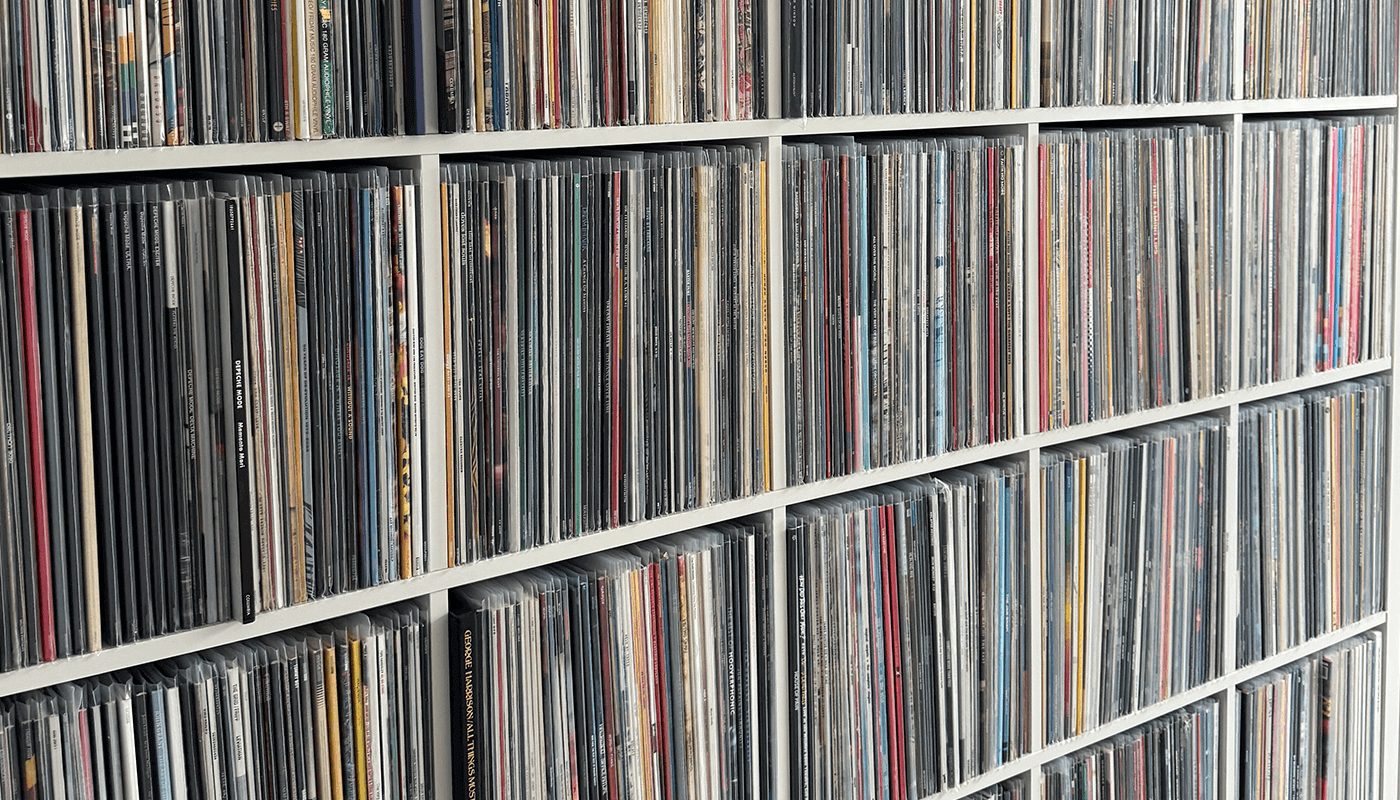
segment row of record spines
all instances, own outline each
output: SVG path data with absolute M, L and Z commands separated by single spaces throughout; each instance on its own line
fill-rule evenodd
M 102 149 L 426 133 L 421 32 L 425 0 L 275 0 L 269 4 L 234 0 L 9 0 L 0 11 L 5 22 L 0 47 L 0 153 Z
M 1330 0 L 1326 2 L 1303 2 L 1299 0 L 1243 0 L 1242 9 L 1245 19 L 1243 95 L 1246 99 L 1378 95 L 1396 92 L 1397 54 L 1395 43 L 1397 8 L 1391 0 Z
M 1023 381 L 1024 200 L 1019 189 L 1025 154 L 1022 139 L 960 137 L 935 139 L 875 140 L 834 139 L 784 146 L 784 257 L 787 339 L 788 481 L 797 484 L 1010 438 L 1026 430 Z
M 445 165 L 443 215 L 451 415 L 449 423 L 454 558 L 462 562 L 763 491 L 770 485 L 768 370 L 765 163 L 754 147 L 725 146 L 568 159 Z
M 1242 667 L 1385 609 L 1389 483 L 1391 377 L 1380 375 L 1241 408 L 1239 420 L 1239 544 L 1240 598 L 1236 648 L 1238 664 Z
M 787 594 L 790 683 L 789 760 L 795 797 L 923 797 L 955 786 L 1026 753 L 1030 740 L 1030 710 L 1024 689 L 1029 679 L 1031 642 L 1023 624 L 1030 603 L 1025 498 L 1028 477 L 1023 464 L 1012 462 L 941 474 L 794 507 L 787 519 Z
M 1248 385 L 1289 378 L 1387 355 L 1390 351 L 1394 257 L 1395 125 L 1393 114 L 1316 119 L 1249 121 L 1242 127 L 1241 166 L 1244 183 L 1241 198 L 1241 384 Z
M 1041 104 L 1048 107 L 1061 106 L 1217 101 L 1233 96 L 1234 9 L 1239 0 L 1130 0 L 1126 2 L 1047 0 L 1041 6 Z
M 258 797 L 356 797 L 422 799 L 432 797 L 433 746 L 429 723 L 433 696 L 426 620 L 418 606 L 405 605 L 293 632 L 64 685 L 0 701 L 0 798 L 53 800 L 131 797 L 252 800 Z
M 1272 77 L 1269 65 L 1289 64 L 1296 41 L 1281 36 L 1303 26 L 1276 25 L 1281 13 L 1254 3 L 1178 0 L 1172 4 L 1130 2 L 1111 11 L 1105 2 L 1074 4 L 1051 0 L 1041 9 L 1041 31 L 1030 31 L 1030 5 L 1024 0 L 980 5 L 961 0 L 927 4 L 897 0 L 891 3 L 791 3 L 782 11 L 781 101 L 786 117 L 908 113 L 1024 107 L 1028 104 L 1031 59 L 1038 34 L 1042 104 L 1049 106 L 1222 100 L 1233 94 L 1233 49 L 1245 47 L 1246 96 L 1256 96 L 1254 86 Z M 608 2 L 593 16 L 568 1 L 542 11 L 506 0 L 479 3 L 444 0 L 438 15 L 441 130 L 499 130 L 763 117 L 764 3 L 746 0 L 700 3 L 688 41 L 668 38 L 667 26 L 686 12 L 668 2 Z M 1305 27 L 1309 47 L 1317 41 L 1360 42 L 1360 49 L 1332 46 L 1320 57 L 1308 49 L 1315 74 L 1328 59 L 1335 65 L 1308 94 L 1365 95 L 1395 91 L 1395 55 L 1379 32 L 1394 30 L 1394 4 L 1311 3 L 1315 23 Z M 739 114 L 707 112 L 706 97 L 724 93 L 727 58 L 740 65 L 728 82 L 729 111 L 737 94 Z M 647 83 L 649 66 L 681 90 L 675 98 Z M 1234 42 L 1235 14 L 1245 14 L 1246 43 Z M 601 81 L 608 88 L 588 98 L 589 84 Z M 719 85 L 708 94 L 700 90 L 719 72 Z M 525 27 L 541 33 L 536 42 L 518 31 Z M 694 65 L 696 82 L 686 81 L 685 65 Z
M 1209 681 L 1223 672 L 1223 653 L 1218 634 L 1224 604 L 1225 466 L 1227 427 L 1223 420 L 1202 418 L 1149 427 L 1126 435 L 1101 438 L 1044 452 L 1041 459 L 1045 637 L 1045 734 L 1049 743 L 1065 739 Z
M 1259 800 L 1276 797 L 1380 797 L 1384 715 L 1384 641 L 1380 631 L 1370 631 L 1238 687 L 1239 796 L 1243 800 Z
M 1193 317 L 1185 324 L 1178 325 L 1171 322 L 1179 315 L 1167 313 L 1167 327 L 1180 342 L 1176 347 L 1169 348 L 1174 354 L 1166 360 L 1166 366 L 1158 364 L 1155 371 L 1161 373 L 1150 386 L 1140 381 L 1131 381 L 1136 390 L 1124 394 L 1137 395 L 1154 392 L 1183 399 L 1210 394 L 1222 384 L 1229 369 L 1229 356 L 1221 349 L 1208 346 L 1214 331 L 1224 330 L 1223 316 L 1227 311 L 1226 303 L 1210 307 L 1217 293 L 1190 290 L 1202 283 L 1209 284 L 1217 278 L 1211 269 L 1223 263 L 1226 250 L 1220 243 L 1225 216 L 1218 212 L 1207 223 L 1184 225 L 1182 235 L 1188 239 L 1182 249 L 1199 262 L 1196 271 L 1184 275 L 1179 282 L 1168 278 L 1165 283 L 1175 291 L 1170 292 L 1174 298 L 1180 296 L 1201 304 L 1204 308 L 1191 315 L 1187 301 L 1181 301 L 1181 316 Z M 1218 157 L 1215 162 L 1207 164 L 1202 158 L 1202 168 L 1213 177 L 1204 183 L 1213 200 L 1219 200 L 1224 170 L 1219 162 L 1224 150 L 1214 146 L 1220 144 L 1211 128 L 1189 129 L 1210 133 L 1211 146 Z M 1078 380 L 1070 385 L 1070 392 L 1081 396 L 1072 405 L 1080 410 L 1075 412 L 1093 416 L 1100 413 L 1093 408 L 1098 404 L 1106 405 L 1110 412 L 1114 411 L 1112 387 L 1100 387 L 1097 392 L 1106 396 L 1102 401 L 1096 401 L 1092 393 L 1080 392 Z M 1132 370 L 1133 359 L 1118 359 L 1118 371 L 1127 374 L 1140 374 L 1142 370 Z M 800 393 L 807 382 L 789 377 L 790 393 Z M 1097 312 L 1090 308 L 1087 313 L 1090 319 L 1109 317 L 1101 308 Z M 806 450 L 791 446 L 790 460 L 799 459 Z M 1099 379 L 1091 379 L 1091 384 L 1097 386 L 1110 378 L 1106 370 L 1097 370 L 1103 373 Z M 1194 185 L 1190 175 L 1180 176 L 1178 183 L 1188 186 Z M 1198 350 L 1222 353 L 1214 359 L 1202 357 Z M 1130 409 L 1144 403 L 1129 397 L 1125 402 Z M 1078 284 L 1071 280 L 1067 285 L 1071 295 L 1078 291 Z M 1121 344 L 1132 345 L 1133 338 L 1123 334 Z M 1042 306 L 1047 308 L 1056 305 L 1043 297 Z M 791 255 L 798 251 L 796 245 L 786 248 Z M 804 416 L 800 414 L 789 414 L 791 418 L 799 420 Z M 1071 320 L 1066 324 L 1072 330 L 1077 323 Z M 1163 129 L 1157 135 L 1175 135 Z M 1212 202 L 1216 208 L 1224 208 L 1224 203 Z M 1081 336 L 1086 334 L 1070 330 L 1070 335 Z M 801 319 L 799 314 L 791 314 L 790 319 Z M 801 474 L 801 468 L 789 467 L 796 473 Z M 1081 409 L 1086 403 L 1090 406 L 1089 412 Z M 1005 293 L 1007 297 L 1014 297 L 1014 291 Z M 1222 323 L 1217 325 L 1207 324 L 1212 320 Z M 1196 272 L 1202 272 L 1203 277 L 1195 278 Z M 1150 313 L 1145 306 L 1141 309 L 1144 314 Z M 795 203 L 796 208 L 801 209 L 803 204 Z M 1011 317 L 1019 319 L 1019 315 L 1012 313 Z M 1192 340 L 1196 340 L 1199 344 L 1191 345 Z M 1196 230 L 1192 239 L 1192 227 Z M 1148 237 L 1139 237 L 1146 242 Z M 1090 372 L 1095 372 L 1091 363 Z M 1012 396 L 1020 394 L 1013 391 Z
M 456 797 L 556 796 L 574 789 L 579 797 L 768 797 L 773 793 L 772 726 L 778 700 L 769 669 L 775 644 L 770 624 L 772 532 L 760 523 L 726 523 L 459 590 L 451 600 L 453 786 Z
M 207 3 L 182 0 L 9 0 L 4 9 L 7 35 L 0 37 L 0 153 L 426 133 L 422 14 L 436 15 L 439 130 L 493 130 L 758 118 L 766 107 L 765 3 L 749 0 L 703 2 L 688 37 L 672 37 L 670 24 L 696 12 L 673 0 L 640 3 L 612 0 L 598 9 L 577 0 L 537 7 L 508 0 L 442 0 L 430 10 L 423 0 L 284 0 L 269 5 L 219 0 Z M 950 1 L 934 7 L 902 1 L 878 9 L 862 2 L 838 14 L 796 3 L 783 14 L 783 101 L 788 117 L 1015 108 L 1028 103 L 1031 16 L 1026 2 L 976 5 Z M 1106 15 L 1094 5 L 1084 5 L 1078 27 L 1053 4 L 1042 12 L 1042 92 L 1047 105 L 1065 105 L 1056 75 L 1094 76 L 1078 93 L 1093 102 L 1114 102 L 1118 91 L 1140 101 L 1220 99 L 1220 71 L 1203 69 L 1202 63 L 1232 63 L 1221 19 L 1232 5 L 1180 0 L 1170 19 L 1183 31 L 1195 23 L 1196 37 L 1180 37 L 1171 76 L 1154 69 L 1113 83 L 1098 66 L 1125 71 L 1134 60 L 1112 54 L 1135 17 Z M 1263 46 L 1247 47 L 1246 96 L 1325 94 L 1364 95 L 1395 91 L 1395 53 L 1375 36 L 1394 28 L 1394 4 L 1314 3 L 1302 56 L 1279 22 L 1287 7 L 1248 3 L 1246 35 Z M 1296 73 L 1307 85 L 1288 91 L 1281 74 Z M 1319 56 L 1310 49 L 1319 42 L 1348 42 Z M 1169 50 L 1159 36 L 1148 36 L 1160 54 Z M 1071 62 L 1080 69 L 1051 70 L 1056 61 Z
M 1218 343 L 1230 329 L 1228 209 L 1229 142 L 1224 129 L 1185 123 L 1169 128 L 1043 132 L 1039 142 L 1040 201 L 1039 308 L 1041 428 L 1048 429 L 1212 395 L 1229 385 L 1231 349 Z
M 437 33 L 439 129 L 444 132 L 511 130 L 755 119 L 767 116 L 765 46 L 767 3 L 762 0 L 601 0 L 564 0 L 543 4 L 513 0 L 439 0 Z
M 249 383 L 265 395 L 253 394 L 250 451 L 256 453 L 248 477 L 257 511 L 252 523 L 260 541 L 261 571 L 253 586 L 260 611 L 423 573 L 427 559 L 425 484 L 427 457 L 422 435 L 422 387 L 425 381 L 418 218 L 418 189 L 413 172 L 366 166 L 345 172 L 293 172 L 286 175 L 240 176 L 230 188 L 244 214 L 242 259 L 248 272 L 246 346 L 255 380 Z
M 1117 797 L 1132 797 L 1141 800 L 1211 800 L 1217 797 L 1221 771 L 1223 767 L 1219 727 L 1221 714 L 1216 699 L 1209 699 L 1148 723 L 1103 743 L 1055 761 L 1043 768 L 1041 796 L 1049 800 L 1106 800 Z
M 950 112 L 1025 107 L 1029 102 L 1031 46 L 1030 5 L 1026 0 L 979 4 L 962 0 L 927 3 L 905 0 L 882 3 L 865 0 L 821 0 L 815 3 L 786 3 L 782 25 L 783 110 L 786 117 Z
M 12 621 L 0 642 L 6 670 L 240 616 L 421 571 L 427 542 L 421 508 L 424 455 L 415 424 L 423 358 L 403 314 L 406 289 L 417 291 L 416 269 L 390 277 L 384 270 L 416 258 L 405 206 L 389 185 L 413 190 L 412 177 L 378 168 L 355 173 L 234 176 L 0 195 L 0 261 L 9 302 L 0 311 L 0 415 L 10 433 L 0 470 L 0 501 L 6 508 L 0 544 L 0 603 Z

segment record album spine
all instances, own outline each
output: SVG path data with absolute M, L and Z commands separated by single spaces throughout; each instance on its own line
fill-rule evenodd
M 266 4 L 263 34 L 263 58 L 250 67 L 265 74 L 265 94 L 262 99 L 268 116 L 267 135 L 269 140 L 280 141 L 291 138 L 290 96 L 287 90 L 286 77 L 290 72 L 285 41 L 284 17 L 286 13 L 285 6 L 291 0 L 264 0 Z
M 438 117 L 439 133 L 457 132 L 462 129 L 458 111 L 459 71 L 458 35 L 457 30 L 458 0 L 440 0 L 438 24 L 436 30 L 436 44 L 438 63 Z
M 791 662 L 790 675 L 789 768 L 792 774 L 792 789 L 795 796 L 810 797 L 811 777 L 808 770 L 807 744 L 808 738 L 806 662 L 807 658 L 807 595 L 804 546 L 802 541 L 803 533 L 800 523 L 794 520 L 789 522 L 787 533 L 788 590 L 790 615 L 788 650 Z
M 319 113 L 321 117 L 321 129 L 323 138 L 335 138 L 342 134 L 338 124 L 339 117 L 336 107 L 336 79 L 333 36 L 335 28 L 332 12 L 332 0 L 314 0 L 317 5 L 319 19 L 317 39 L 317 49 L 319 64 L 319 91 L 313 94 L 319 96 Z
M 94 425 L 90 370 L 88 310 L 86 296 L 84 215 L 76 196 L 70 196 L 66 213 L 69 233 L 70 283 L 73 358 L 75 362 L 74 381 L 77 409 L 76 430 L 78 442 L 92 442 Z M 80 496 L 81 521 L 84 559 L 83 564 L 87 618 L 86 628 L 87 650 L 91 652 L 100 649 L 102 641 L 101 630 L 102 611 L 100 588 L 94 447 L 78 447 L 78 486 L 74 487 Z
M 234 484 L 235 494 L 233 506 L 235 536 L 240 570 L 239 608 L 243 623 L 252 623 L 256 617 L 257 603 L 255 593 L 256 576 L 259 568 L 254 546 L 256 534 L 254 527 L 255 500 L 253 490 L 250 415 L 248 406 L 247 369 L 248 360 L 246 331 L 247 319 L 244 307 L 243 261 L 240 243 L 241 219 L 238 198 L 228 197 L 224 199 L 227 242 L 226 262 L 229 312 L 227 320 L 230 351 L 229 367 L 231 388 Z
M 480 731 L 481 717 L 478 706 L 478 698 L 482 675 L 479 670 L 483 655 L 479 650 L 479 611 L 469 608 L 453 616 L 453 640 L 458 650 L 455 662 L 461 667 L 454 682 L 458 690 L 458 703 L 454 704 L 456 721 L 454 741 L 459 743 L 460 758 L 454 762 L 454 796 L 466 800 L 476 800 L 484 795 L 485 788 L 479 763 L 480 755 Z

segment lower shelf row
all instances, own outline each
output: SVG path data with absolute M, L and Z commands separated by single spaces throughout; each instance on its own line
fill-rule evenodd
M 1045 766 L 1041 796 L 1047 800 L 1135 797 L 1144 800 L 1195 800 L 1226 795 L 1222 773 L 1225 759 L 1236 758 L 1239 767 L 1234 795 L 1242 800 L 1282 797 L 1380 797 L 1382 668 L 1382 637 L 1371 631 L 1238 687 L 1237 751 L 1224 746 L 1218 701 L 1207 700 Z
M 42 693 L 0 708 L 0 798 L 428 798 L 434 795 L 427 632 L 420 610 L 408 605 L 310 631 Z M 454 797 L 587 797 L 592 798 L 773 797 L 768 681 L 736 679 L 735 659 L 718 649 L 734 615 L 681 615 L 692 627 L 669 640 L 683 645 L 674 657 L 653 662 L 606 635 L 627 602 L 589 620 L 603 630 L 586 642 L 568 636 L 585 586 L 606 587 L 635 568 L 651 573 L 664 563 L 643 556 L 598 565 L 602 572 L 536 596 L 528 580 L 497 595 L 474 612 L 494 620 L 477 656 L 493 668 L 496 685 L 475 696 L 458 672 L 451 741 Z M 1225 759 L 1236 758 L 1235 795 L 1242 799 L 1305 796 L 1379 796 L 1382 636 L 1373 630 L 1238 686 L 1235 730 L 1222 729 L 1217 698 L 1207 699 L 1042 766 L 1037 775 L 1046 800 L 1134 797 L 1144 800 L 1195 800 L 1225 796 Z M 701 605 L 715 597 L 730 557 L 758 556 L 749 533 L 735 529 L 676 542 L 668 574 Z M 898 779 L 905 754 L 896 746 L 878 753 L 857 751 L 846 774 L 817 786 L 793 763 L 793 796 L 919 798 L 915 785 Z M 970 800 L 1019 800 L 1029 796 L 1026 774 L 970 795 Z M 535 617 L 514 615 L 509 590 L 524 589 L 541 604 Z M 895 721 L 877 711 L 864 720 L 866 740 L 875 738 Z M 715 645 L 698 653 L 683 646 L 694 637 Z M 650 618 L 664 636 L 675 614 Z M 700 569 L 687 585 L 684 564 Z
M 1226 392 L 1357 368 L 1382 369 L 1389 352 L 1394 119 L 1371 115 L 1331 120 L 1254 120 L 1239 126 L 1184 124 L 1121 130 L 1043 130 L 1034 135 L 823 139 L 773 148 L 728 144 L 443 163 L 437 174 L 378 166 L 156 176 L 0 191 L 0 379 L 0 616 L 19 620 L 0 634 L 0 672 L 285 608 L 623 526 L 803 486 L 988 445 L 1019 446 L 1037 432 L 1078 436 L 1077 426 L 1196 401 L 1227 403 Z
M 1014 761 L 1036 747 L 1031 718 L 1038 684 L 1047 744 L 1068 740 L 1384 609 L 1386 385 L 1382 380 L 1365 380 L 1245 409 L 1239 427 L 1238 572 L 1226 561 L 1228 425 L 1219 418 L 1190 419 L 1044 452 L 1035 478 L 1021 462 L 980 465 L 791 508 L 786 543 L 791 763 L 797 794 L 827 797 L 928 797 Z M 1221 631 L 1236 625 L 1239 644 L 1231 659 Z M 1225 606 L 1230 586 L 1238 586 L 1238 616 L 1228 617 Z M 1038 604 L 1043 638 L 1037 641 L 1030 624 L 1032 604 Z M 1040 504 L 1030 505 L 1028 484 L 1038 476 Z M 1032 667 L 1037 649 L 1043 656 L 1041 675 Z

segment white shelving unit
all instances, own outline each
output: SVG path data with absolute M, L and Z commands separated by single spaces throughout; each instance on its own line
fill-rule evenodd
M 974 129 L 1024 137 L 1027 147 L 1024 196 L 1028 204 L 1038 202 L 1035 148 L 1041 129 L 1091 124 L 1128 127 L 1174 120 L 1199 120 L 1228 130 L 1237 157 L 1242 121 L 1256 114 L 1306 115 L 1397 111 L 1396 95 L 1349 98 L 1231 101 L 1114 107 L 1044 108 L 889 116 L 765 120 L 584 129 L 424 135 L 408 137 L 7 155 L 0 156 L 0 179 L 59 179 L 185 169 L 251 169 L 306 162 L 365 161 L 415 170 L 421 188 L 427 346 L 426 435 L 429 442 L 446 441 L 443 419 L 442 271 L 438 181 L 440 160 L 453 156 L 588 147 L 634 147 L 683 142 L 753 140 L 768 152 L 770 234 L 782 223 L 782 146 L 786 140 L 818 136 Z M 433 625 L 434 743 L 437 797 L 450 797 L 447 630 L 448 594 L 453 588 L 741 516 L 766 515 L 776 531 L 783 531 L 789 505 L 991 459 L 1021 459 L 1035 475 L 1043 448 L 1193 415 L 1220 414 L 1229 418 L 1225 547 L 1226 580 L 1222 664 L 1235 665 L 1233 612 L 1238 608 L 1235 513 L 1238 491 L 1236 422 L 1240 405 L 1367 375 L 1394 373 L 1391 358 L 1053 431 L 799 486 L 785 487 L 780 465 L 785 465 L 784 306 L 775 291 L 770 310 L 774 488 L 767 493 L 449 569 L 446 535 L 433 517 L 445 505 L 447 469 L 445 447 L 432 449 L 429 467 L 430 570 L 422 576 L 259 615 L 254 624 L 222 623 L 0 675 L 0 698 L 277 632 L 400 601 L 417 600 L 427 609 Z M 1391 609 L 1121 718 L 1080 736 L 1047 746 L 1043 740 L 1043 654 L 1032 646 L 1031 746 L 1028 754 L 938 797 L 958 798 L 1017 775 L 1030 775 L 1031 797 L 1039 799 L 1039 769 L 1046 763 L 1205 698 L 1217 697 L 1221 707 L 1222 797 L 1230 797 L 1235 786 L 1234 729 L 1238 684 L 1367 630 L 1385 631 L 1387 667 L 1400 663 L 1400 636 L 1391 636 L 1391 615 L 1400 605 L 1400 545 L 1389 550 L 1387 608 Z M 1400 669 L 1386 669 L 1383 794 L 1393 797 L 1400 786 Z M 772 666 L 777 698 L 784 699 L 787 674 L 784 548 L 775 550 L 773 632 L 778 647 Z M 767 0 L 770 103 L 778 110 L 781 3 Z M 778 768 L 775 797 L 788 798 L 788 715 L 779 707 L 770 741 Z M 1392 391 L 1391 495 L 1400 498 L 1400 391 Z M 1042 641 L 1039 548 L 1032 545 L 1031 641 Z M 1036 270 L 1027 269 L 1025 311 L 1028 331 L 1038 330 Z M 782 287 L 782 236 L 769 235 L 770 286 Z M 1029 204 L 1026 216 L 1026 264 L 1037 263 L 1037 224 Z M 1039 530 L 1039 480 L 1028 481 L 1029 525 Z M 1027 420 L 1037 420 L 1037 382 L 1032 374 L 1026 381 Z M 1029 59 L 1032 104 L 1037 101 L 1039 57 Z M 1026 341 L 1026 365 L 1038 364 L 1035 337 Z M 1241 177 L 1236 157 L 1229 196 L 1238 197 Z M 1391 527 L 1400 527 L 1399 504 L 1390 503 Z M 433 53 L 431 20 L 425 19 L 424 37 Z M 1039 8 L 1032 4 L 1031 31 L 1038 31 Z M 1239 342 L 1237 314 L 1228 340 Z M 1242 15 L 1235 32 L 1237 45 L 1243 38 Z M 1231 248 L 1238 264 L 1238 236 Z M 435 87 L 434 63 L 426 66 Z M 1400 335 L 1390 351 L 1400 352 Z

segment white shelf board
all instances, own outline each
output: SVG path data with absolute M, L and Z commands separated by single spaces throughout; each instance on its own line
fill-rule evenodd
M 1041 769 L 1051 762 L 1103 742 L 1154 720 L 1241 685 L 1253 679 L 1325 650 L 1352 637 L 1381 627 L 1386 621 L 1386 612 L 1381 612 L 1339 629 L 1325 634 L 1251 665 L 1228 672 L 1221 677 L 1109 722 L 1083 734 L 1045 746 L 1041 749 L 1011 761 L 960 785 L 929 796 L 924 800 L 955 800 L 990 787 L 1017 775 L 1028 774 L 1032 780 L 1037 780 Z M 1234 752 L 1222 739 L 1222 746 L 1230 749 L 1221 752 Z M 1222 738 L 1230 733 L 1221 731 Z
M 1086 124 L 1134 124 L 1161 119 L 1223 117 L 1235 114 L 1303 114 L 1341 111 L 1394 110 L 1396 103 L 1395 95 L 1379 96 L 1277 100 L 1239 100 L 1189 103 L 1051 107 L 897 115 L 814 117 L 773 121 L 779 128 L 774 135 L 793 137 L 821 135 L 912 131 L 966 127 L 1018 126 L 1032 124 L 1055 126 Z
M 185 169 L 249 169 L 257 166 L 355 160 L 370 161 L 431 155 L 507 154 L 534 150 L 658 145 L 786 137 L 803 137 L 1030 125 L 1131 124 L 1137 121 L 1269 113 L 1301 114 L 1396 109 L 1396 95 L 1274 100 L 1239 100 L 1152 105 L 1086 106 L 943 112 L 926 114 L 824 117 L 468 133 L 214 145 L 14 154 L 0 155 L 0 178 L 34 178 Z
M 378 161 L 386 159 L 415 157 L 434 150 L 428 143 L 434 136 L 408 136 L 233 144 L 9 154 L 0 155 L 0 178 L 41 178 L 67 176 L 92 176 L 96 179 L 115 173 L 148 172 L 195 169 L 224 170 L 251 170 L 261 166 L 310 164 L 331 161 Z
M 253 623 L 229 621 L 161 636 L 0 674 L 0 698 L 46 687 L 164 660 L 170 658 L 270 635 L 395 603 L 429 595 L 425 575 L 320 599 L 303 604 L 259 614 Z
M 119 646 L 75 657 L 0 674 L 0 698 L 15 694 L 318 623 L 333 618 L 476 583 L 738 518 L 766 513 L 821 498 L 996 459 L 1023 456 L 1035 448 L 1061 445 L 1084 439 L 1227 408 L 1234 404 L 1271 398 L 1389 370 L 1391 360 L 1386 358 L 1294 379 L 1077 426 L 1027 435 L 1005 442 L 965 449 L 914 461 L 792 487 L 664 516 L 459 566 L 429 572 L 423 575 L 261 614 L 252 624 L 225 622 Z

